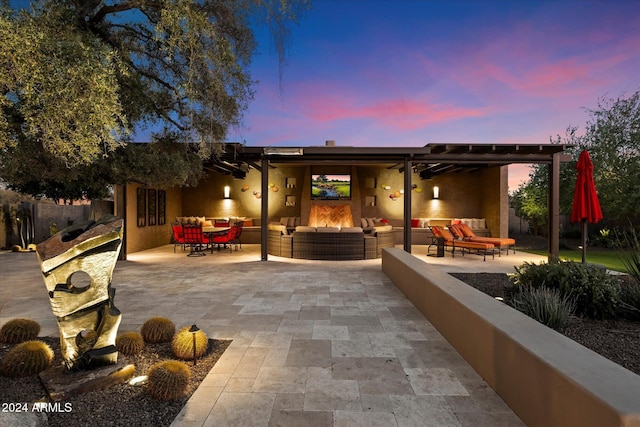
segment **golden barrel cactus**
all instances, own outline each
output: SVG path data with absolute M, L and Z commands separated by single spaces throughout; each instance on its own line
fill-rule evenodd
M 180 398 L 185 394 L 189 381 L 191 373 L 189 367 L 183 362 L 172 360 L 168 360 L 157 363 L 151 367 L 148 373 L 147 392 L 154 398 L 160 400 L 174 400 Z
M 171 341 L 175 333 L 176 328 L 173 322 L 169 319 L 161 317 L 154 317 L 146 321 L 141 328 L 141 335 L 146 343 L 162 343 Z
M 7 353 L 0 363 L 0 374 L 7 377 L 22 377 L 35 375 L 51 366 L 54 356 L 54 352 L 45 342 L 35 340 L 26 341 L 17 345 Z
M 127 332 L 120 335 L 116 338 L 116 347 L 118 351 L 125 355 L 134 355 L 140 353 L 144 348 L 145 343 L 143 338 L 140 333 L 134 332 Z
M 183 327 L 174 337 L 171 344 L 171 348 L 173 355 L 179 359 L 186 360 L 194 360 L 194 354 L 196 358 L 202 357 L 206 352 L 208 348 L 208 337 L 202 330 L 198 330 L 195 332 L 191 332 L 189 327 Z M 194 333 L 195 335 L 195 354 L 194 351 Z
M 13 319 L 4 324 L 0 330 L 0 342 L 10 344 L 16 344 L 31 340 L 35 340 L 37 338 L 40 331 L 40 325 L 34 320 L 23 318 L 16 319 Z

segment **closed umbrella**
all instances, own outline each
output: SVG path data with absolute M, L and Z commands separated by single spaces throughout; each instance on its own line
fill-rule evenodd
M 587 223 L 598 223 L 603 217 L 594 182 L 593 175 L 594 166 L 587 150 L 583 150 L 576 165 L 577 173 L 576 183 L 574 196 L 571 216 L 570 218 L 571 222 L 580 222 L 582 231 L 582 262 L 586 262 Z

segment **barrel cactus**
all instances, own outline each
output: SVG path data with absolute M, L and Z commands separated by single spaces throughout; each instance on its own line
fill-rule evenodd
M 119 352 L 125 355 L 134 355 L 139 353 L 143 350 L 144 346 L 144 340 L 140 333 L 134 332 L 127 332 L 120 335 L 116 338 L 116 347 Z
M 26 341 L 17 345 L 7 353 L 0 363 L 0 374 L 7 377 L 22 377 L 35 375 L 51 366 L 54 356 L 54 352 L 45 342 L 35 340 Z
M 174 360 L 166 360 L 155 364 L 149 369 L 148 374 L 147 390 L 151 397 L 160 400 L 174 400 L 180 398 L 185 394 L 189 381 L 191 373 L 189 368 L 185 363 Z
M 16 319 L 13 319 L 4 324 L 0 330 L 0 342 L 11 344 L 16 344 L 31 340 L 35 340 L 37 338 L 40 331 L 40 325 L 34 320 L 23 318 Z
M 171 341 L 175 333 L 175 324 L 169 319 L 161 317 L 155 317 L 146 321 L 141 328 L 141 335 L 146 343 L 162 343 Z
M 189 327 L 183 327 L 174 337 L 171 344 L 171 348 L 173 355 L 179 359 L 186 360 L 193 360 L 194 354 L 196 358 L 202 357 L 206 353 L 208 346 L 208 337 L 202 330 L 198 330 L 195 332 L 191 332 Z M 194 352 L 194 333 L 195 335 L 195 355 Z

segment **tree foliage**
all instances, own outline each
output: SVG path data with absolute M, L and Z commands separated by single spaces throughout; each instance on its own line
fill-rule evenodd
M 577 127 L 568 127 L 564 137 L 558 136 L 550 142 L 570 144 L 576 146 L 567 152 L 573 157 L 571 162 L 561 164 L 560 173 L 560 212 L 569 216 L 571 211 L 577 173 L 575 165 L 582 150 L 588 150 L 594 165 L 594 179 L 605 222 L 623 224 L 630 220 L 636 223 L 640 222 L 640 90 L 627 98 L 605 99 L 598 100 L 597 108 L 587 110 L 591 116 L 586 124 L 584 134 L 579 135 Z M 533 222 L 537 228 L 547 225 L 548 165 L 534 165 L 531 170 L 528 181 L 520 186 L 512 196 L 512 205 L 520 216 Z
M 35 0 L 29 10 L 11 10 L 5 0 L 0 0 L 0 38 L 3 42 L 0 57 L 0 177 L 16 188 L 31 192 L 44 190 L 51 197 L 51 182 L 69 187 L 74 179 L 87 180 L 99 174 L 97 182 L 115 182 L 124 178 L 186 185 L 194 179 L 191 169 L 213 154 L 225 139 L 228 129 L 241 123 L 242 115 L 253 96 L 252 81 L 248 68 L 257 44 L 253 28 L 259 25 L 269 26 L 277 53 L 282 61 L 291 25 L 308 5 L 308 0 Z M 154 147 L 123 149 L 124 145 L 132 140 L 133 132 L 146 129 L 162 129 L 152 134 L 152 139 L 160 141 Z M 169 153 L 170 168 L 158 170 L 154 156 L 166 159 Z M 165 175 L 175 172 L 177 177 L 149 176 L 150 170 Z M 186 146 L 178 150 L 169 140 Z M 132 168 L 125 170 L 119 167 L 133 163 Z M 170 147 L 168 154 L 158 149 Z

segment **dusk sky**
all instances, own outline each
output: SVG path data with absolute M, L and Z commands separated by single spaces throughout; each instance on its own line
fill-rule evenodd
M 252 146 L 298 146 L 323 145 L 327 139 L 343 146 L 423 146 L 428 143 L 547 143 L 572 125 L 583 129 L 589 115 L 585 109 L 596 108 L 598 99 L 631 95 L 640 89 L 640 0 L 573 1 L 481 0 L 462 1 L 402 0 L 316 0 L 294 29 L 280 86 L 278 63 L 266 33 L 259 33 L 259 52 L 251 66 L 252 78 L 257 81 L 255 98 L 245 115 L 243 128 L 232 131 L 228 139 Z M 513 190 L 528 177 L 528 167 L 510 167 L 509 187 Z M 27 5 L 27 0 L 10 0 L 13 6 Z
M 338 146 L 421 146 L 430 143 L 546 143 L 572 125 L 583 129 L 589 116 L 584 108 L 596 108 L 598 99 L 630 95 L 640 89 L 640 0 L 578 1 L 448 1 L 316 0 L 293 32 L 280 93 L 277 62 L 266 37 L 261 39 L 260 55 L 255 58 L 251 68 L 254 80 L 258 80 L 255 98 L 245 117 L 245 128 L 230 135 L 230 140 L 243 141 L 252 146 L 298 146 L 323 145 L 326 140 L 335 140 Z M 529 168 L 511 167 L 510 190 L 527 178 Z

